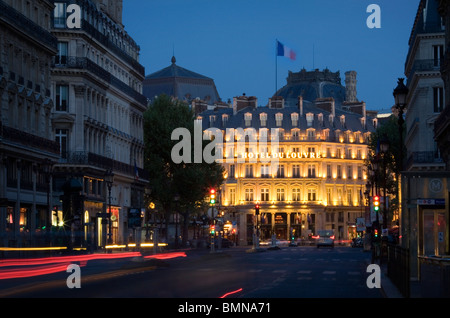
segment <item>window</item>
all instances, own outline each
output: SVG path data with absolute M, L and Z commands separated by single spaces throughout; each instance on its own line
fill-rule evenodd
M 315 131 L 314 129 L 311 129 L 307 130 L 307 136 L 308 140 L 314 140 L 315 136 Z
M 54 14 L 54 27 L 57 28 L 65 28 L 66 26 L 66 18 L 67 10 L 66 8 L 67 4 L 65 3 L 55 3 Z
M 316 177 L 315 166 L 316 165 L 310 164 L 308 166 L 308 177 L 310 178 L 314 178 Z
M 278 188 L 277 191 L 277 201 L 284 201 L 285 199 L 285 189 L 283 188 Z
M 358 166 L 357 171 L 357 177 L 359 180 L 362 179 L 362 167 Z
M 267 141 L 268 139 L 268 129 L 266 128 L 262 128 L 264 129 L 260 129 L 260 133 L 259 140 L 262 141 Z
M 298 124 L 298 120 L 299 116 L 298 113 L 293 113 L 291 114 L 292 126 L 297 126 Z
M 327 188 L 326 192 L 327 198 L 327 204 L 330 205 L 332 201 L 332 190 L 331 188 Z
M 342 189 L 338 189 L 337 192 L 337 197 L 339 206 L 340 205 L 342 205 L 342 199 L 343 201 L 342 193 Z
M 343 166 L 339 165 L 337 167 L 337 177 L 338 179 L 342 178 L 342 167 Z
M 68 131 L 64 129 L 56 129 L 55 134 L 55 140 L 60 146 L 60 153 L 62 158 L 65 159 L 67 158 L 67 145 Z
M 67 63 L 68 49 L 68 43 L 66 42 L 58 42 L 58 53 L 55 57 L 55 64 L 58 65 L 64 65 Z
M 347 191 L 347 203 L 348 205 L 352 205 L 353 204 L 353 200 L 352 191 L 353 190 L 349 189 Z
M 435 113 L 440 112 L 442 112 L 444 104 L 443 88 L 441 87 L 434 87 L 433 90 L 433 99 L 434 111 Z
M 235 189 L 229 189 L 229 203 L 230 205 L 234 205 L 235 203 Z
M 64 85 L 56 85 L 56 94 L 55 107 L 56 111 L 68 111 L 68 86 Z
M 331 164 L 327 164 L 327 178 L 331 178 L 332 176 L 331 168 Z
M 245 189 L 245 201 L 251 201 L 255 200 L 253 198 L 253 189 Z
M 307 123 L 307 127 L 312 127 L 314 118 L 314 114 L 312 113 L 307 113 L 306 116 Z
M 300 201 L 301 199 L 300 190 L 299 188 L 295 188 L 293 189 L 292 190 L 292 201 Z
M 310 188 L 309 190 L 308 188 L 308 201 L 316 201 L 316 189 L 314 189 Z
M 347 168 L 347 179 L 352 179 L 353 177 L 353 169 L 351 165 L 348 165 Z
M 439 67 L 444 56 L 444 52 L 443 45 L 434 45 L 433 48 L 434 67 Z
M 292 177 L 295 178 L 299 178 L 300 176 L 300 165 L 298 164 L 294 164 L 292 167 Z
M 284 178 L 284 165 L 278 165 L 277 174 L 277 178 Z
M 275 116 L 276 122 L 276 126 L 279 127 L 282 125 L 283 115 L 284 114 L 278 113 Z
M 232 163 L 229 167 L 229 176 L 228 176 L 229 178 L 234 179 L 235 177 L 235 165 L 233 164 Z
M 261 201 L 269 201 L 269 189 L 267 188 L 262 188 L 261 191 Z
M 225 127 L 228 121 L 228 115 L 224 115 L 226 114 L 222 115 L 222 123 L 223 127 Z
M 298 129 L 294 129 L 296 130 L 292 130 L 292 140 L 297 141 L 301 140 L 300 139 L 300 133 Z
M 247 127 L 251 126 L 252 116 L 252 114 L 251 113 L 247 113 L 244 115 L 245 119 L 244 117 L 245 121 L 245 126 Z
M 270 173 L 269 166 L 268 164 L 265 164 L 261 165 L 261 178 L 268 178 L 270 177 Z
M 253 176 L 253 166 L 251 165 L 246 165 L 245 168 L 245 177 L 248 178 L 252 178 Z
M 267 120 L 267 114 L 265 113 L 261 113 L 260 115 L 260 119 L 261 125 L 262 127 L 266 126 Z

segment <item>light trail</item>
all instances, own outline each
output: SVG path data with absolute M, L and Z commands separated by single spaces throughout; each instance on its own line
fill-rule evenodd
M 233 294 L 237 293 L 243 290 L 243 288 L 240 288 L 240 289 L 226 293 L 220 297 L 218 298 L 225 298 L 230 295 Z

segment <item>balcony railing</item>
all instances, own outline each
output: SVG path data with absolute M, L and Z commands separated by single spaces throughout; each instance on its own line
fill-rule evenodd
M 147 98 L 117 78 L 87 57 L 81 57 L 67 56 L 65 57 L 53 57 L 52 63 L 52 67 L 57 68 L 65 68 L 84 69 L 89 71 L 121 91 L 131 97 L 139 103 L 143 105 L 147 105 Z
M 145 68 L 135 59 L 131 56 L 125 51 L 119 47 L 114 43 L 105 35 L 98 30 L 86 20 L 82 19 L 81 24 L 81 29 L 87 33 L 107 48 L 111 52 L 115 54 L 123 60 L 131 65 L 136 72 L 141 75 L 145 77 Z M 66 18 L 53 18 L 53 27 L 56 29 L 66 29 Z
M 408 83 L 413 76 L 415 72 L 420 72 L 433 71 L 440 72 L 441 60 L 437 59 L 424 59 L 420 60 L 415 60 L 411 68 L 408 78 Z
M 45 45 L 50 47 L 56 51 L 57 49 L 57 38 L 53 36 L 50 32 L 46 30 L 34 22 L 18 11 L 11 7 L 1 0 L 0 1 L 0 18 L 5 20 L 12 25 L 16 26 L 22 32 L 34 38 L 39 42 Z
M 70 152 L 64 152 L 61 157 L 60 162 L 66 164 L 85 165 L 89 165 L 97 167 L 103 169 L 111 169 L 115 172 L 120 172 L 130 176 L 135 176 L 136 174 L 135 167 L 131 165 L 106 157 L 100 155 L 85 151 L 76 151 Z M 140 179 L 148 180 L 148 173 L 145 169 L 137 168 L 137 171 Z
M 439 152 L 435 151 L 421 151 L 419 152 L 413 152 L 408 158 L 407 162 L 406 167 L 410 168 L 409 167 L 414 164 L 432 164 L 443 163 L 443 159 L 440 157 Z
M 0 120 L 0 137 L 20 144 L 25 147 L 29 147 L 49 152 L 55 154 L 59 154 L 60 150 L 59 143 L 55 142 L 55 141 L 38 136 L 29 133 L 13 128 L 7 126 L 3 126 Z

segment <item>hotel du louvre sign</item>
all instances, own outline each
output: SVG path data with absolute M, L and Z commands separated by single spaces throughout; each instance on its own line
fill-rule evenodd
M 274 152 L 270 153 L 266 152 L 245 152 L 241 153 L 240 158 L 249 159 L 318 159 L 323 158 L 321 152 L 291 152 Z

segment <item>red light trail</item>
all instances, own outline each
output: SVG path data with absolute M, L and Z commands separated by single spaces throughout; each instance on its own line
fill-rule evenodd
M 243 290 L 243 288 L 240 288 L 240 289 L 226 293 L 220 297 L 218 298 L 225 298 L 230 295 L 233 294 L 237 293 Z
M 80 263 L 80 266 L 85 266 L 88 261 L 96 260 L 109 259 L 131 258 L 136 257 L 142 257 L 141 252 L 127 252 L 129 253 L 105 254 L 97 254 L 73 256 L 52 257 L 27 259 L 20 259 L 0 260 L 0 267 L 20 266 L 20 268 L 6 269 L 2 269 L 0 273 L 0 280 L 5 279 L 21 278 L 51 274 L 66 271 L 68 266 L 72 263 Z M 172 253 L 166 253 L 144 256 L 145 259 L 170 259 L 178 257 L 185 257 L 187 256 L 185 252 L 174 252 Z

